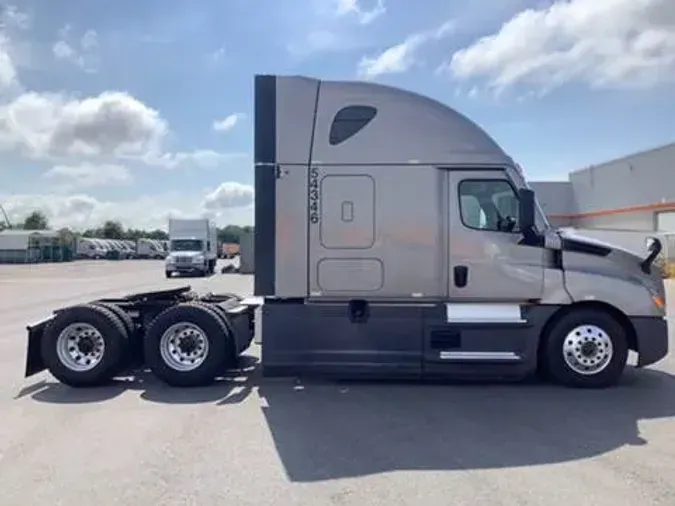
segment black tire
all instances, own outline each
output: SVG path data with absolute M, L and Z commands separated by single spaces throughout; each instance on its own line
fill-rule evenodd
M 612 315 L 604 311 L 593 309 L 577 309 L 565 314 L 554 324 L 543 338 L 540 357 L 544 374 L 554 382 L 570 387 L 583 388 L 604 388 L 613 386 L 618 383 L 626 365 L 628 354 L 628 342 L 626 330 Z M 565 358 L 564 345 L 576 345 L 576 339 L 587 339 L 592 342 L 594 338 L 598 336 L 589 326 L 600 328 L 611 342 L 612 353 L 606 355 L 611 357 L 604 368 L 594 373 L 589 369 L 586 374 L 580 373 L 570 366 Z M 566 342 L 570 333 L 575 329 L 585 326 L 589 327 L 580 330 Z M 580 353 L 581 347 L 570 350 L 573 358 L 575 350 Z M 599 351 L 606 348 L 595 348 Z M 598 337 L 597 342 L 602 342 Z M 595 356 L 606 356 L 603 354 Z M 589 364 L 593 362 L 589 359 Z
M 166 278 L 170 278 L 172 277 L 172 273 L 168 271 L 165 271 L 165 276 Z
M 218 374 L 224 369 L 229 357 L 229 351 L 231 347 L 230 334 L 226 325 L 215 310 L 202 303 L 194 302 L 189 302 L 174 306 L 160 313 L 147 330 L 144 342 L 144 354 L 146 363 L 158 378 L 169 385 L 180 387 L 192 387 L 208 385 L 213 382 Z M 162 355 L 162 336 L 173 325 L 184 322 L 196 325 L 203 333 L 202 338 L 208 342 L 208 351 L 201 364 L 190 370 L 180 370 L 168 363 Z
M 126 348 L 125 355 L 120 361 L 118 369 L 114 373 L 114 375 L 120 374 L 129 368 L 134 362 L 138 360 L 139 351 L 138 348 L 139 342 L 136 338 L 136 332 L 135 325 L 131 316 L 121 308 L 115 304 L 102 302 L 95 302 L 94 304 L 105 308 L 112 312 L 122 323 L 127 333 L 127 340 L 128 344 Z
M 216 314 L 227 329 L 230 339 L 227 339 L 228 348 L 226 357 L 223 363 L 223 369 L 227 369 L 236 366 L 237 360 L 238 359 L 235 348 L 233 329 L 225 308 L 217 304 L 200 301 L 195 301 L 194 304 L 202 305 Z
M 128 344 L 128 335 L 123 323 L 114 313 L 102 306 L 91 304 L 81 304 L 58 313 L 45 330 L 41 345 L 42 357 L 50 373 L 62 383 L 74 387 L 86 387 L 102 385 L 110 381 L 117 372 L 126 352 Z M 79 323 L 91 325 L 100 333 L 104 343 L 104 352 L 99 362 L 91 369 L 80 371 L 74 370 L 61 360 L 58 351 L 59 336 L 68 326 Z
M 135 332 L 135 326 L 132 317 L 120 307 L 116 305 L 111 303 L 99 302 L 95 302 L 94 304 L 107 309 L 113 313 L 120 319 L 124 326 L 126 330 L 128 338 L 132 338 Z

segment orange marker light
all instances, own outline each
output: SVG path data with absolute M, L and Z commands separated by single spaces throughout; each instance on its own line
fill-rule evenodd
M 652 298 L 654 302 L 655 305 L 660 309 L 664 309 L 665 305 L 665 302 L 663 298 L 659 296 L 653 296 Z

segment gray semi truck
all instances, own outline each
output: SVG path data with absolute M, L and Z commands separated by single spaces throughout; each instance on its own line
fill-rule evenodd
M 372 83 L 325 81 L 300 76 L 255 76 L 255 294 L 263 302 L 252 302 L 233 295 L 198 295 L 185 288 L 94 301 L 57 310 L 48 319 L 28 327 L 27 377 L 47 369 L 61 382 L 75 386 L 98 385 L 134 366 L 147 367 L 164 382 L 178 386 L 204 385 L 236 365 L 238 356 L 250 346 L 255 332 L 262 347 L 261 366 L 265 375 L 324 375 L 341 377 L 430 378 L 523 378 L 538 371 L 559 384 L 580 387 L 605 387 L 618 383 L 630 350 L 637 352 L 639 367 L 657 362 L 669 352 L 664 283 L 653 263 L 662 245 L 655 239 L 641 256 L 605 243 L 551 228 L 517 164 L 476 124 L 446 105 L 411 92 Z

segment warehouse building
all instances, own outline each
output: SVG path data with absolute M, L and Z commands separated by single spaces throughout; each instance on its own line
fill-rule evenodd
M 675 142 L 667 145 L 571 172 L 568 181 L 554 182 L 533 182 L 531 186 L 536 192 L 543 209 L 553 224 L 588 229 L 647 231 L 669 233 L 675 233 Z
M 67 261 L 72 259 L 72 248 L 63 242 L 58 232 L 47 230 L 25 230 L 9 229 L 0 231 L 0 263 L 27 263 L 50 262 Z

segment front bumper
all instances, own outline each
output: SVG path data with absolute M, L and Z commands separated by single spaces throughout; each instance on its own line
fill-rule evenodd
M 662 359 L 668 354 L 669 348 L 669 340 L 668 323 L 665 317 L 630 317 L 636 333 L 637 341 L 638 362 L 636 366 L 641 367 L 655 363 Z
M 206 265 L 202 264 L 167 264 L 165 268 L 167 272 L 189 273 L 193 273 L 204 272 L 206 269 Z

